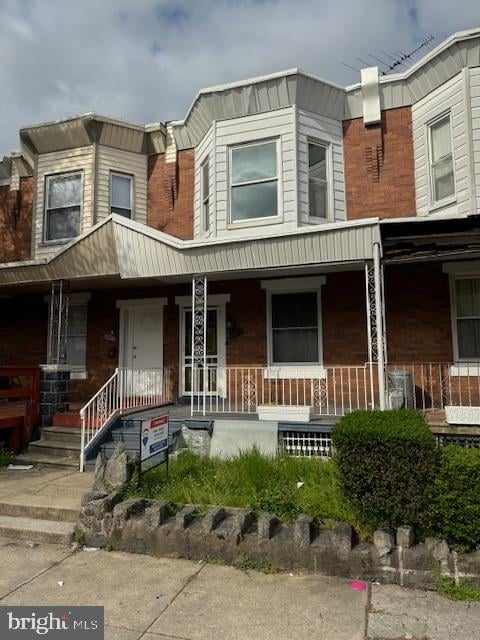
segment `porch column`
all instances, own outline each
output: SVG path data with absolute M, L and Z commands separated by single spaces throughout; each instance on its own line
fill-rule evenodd
M 371 401 L 374 408 L 374 394 L 373 371 L 376 363 L 379 392 L 379 409 L 386 410 L 386 383 L 385 376 L 386 354 L 385 310 L 384 291 L 384 276 L 383 265 L 381 261 L 381 248 L 379 243 L 375 243 L 373 249 L 373 261 L 365 262 L 366 290 L 367 325 L 368 345 L 368 352 L 370 368 Z
M 51 282 L 51 291 L 49 307 L 47 355 L 47 363 L 41 366 L 40 399 L 40 422 L 42 427 L 51 425 L 54 414 L 69 411 L 69 400 L 68 389 L 70 377 L 70 372 L 66 362 L 66 351 L 69 303 L 69 293 L 68 282 L 61 280 Z
M 204 275 L 195 275 L 192 280 L 192 345 L 191 349 L 192 355 L 191 405 L 191 416 L 194 411 L 195 393 L 197 385 L 197 370 L 203 372 L 199 379 L 203 381 L 203 415 L 205 415 L 207 382 L 208 378 L 207 361 L 206 335 L 207 331 L 207 277 Z

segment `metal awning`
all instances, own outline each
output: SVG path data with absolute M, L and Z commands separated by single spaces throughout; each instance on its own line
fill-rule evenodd
M 116 276 L 123 280 L 158 278 L 163 280 L 198 274 L 236 274 L 256 270 L 358 263 L 373 258 L 373 243 L 381 241 L 378 220 L 328 224 L 294 231 L 287 234 L 252 239 L 216 240 L 208 242 L 183 241 L 146 226 L 113 214 L 47 260 L 0 264 L 0 286 L 39 283 L 59 279 L 75 280 Z

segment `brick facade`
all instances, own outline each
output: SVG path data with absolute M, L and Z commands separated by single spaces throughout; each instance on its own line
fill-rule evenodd
M 20 189 L 11 191 L 9 186 L 0 186 L 0 263 L 26 260 L 31 257 L 32 220 L 33 200 L 33 177 L 20 178 Z
M 365 127 L 361 118 L 343 122 L 343 135 L 347 214 L 348 219 L 357 219 L 369 217 L 389 218 L 414 216 L 416 211 L 415 194 L 413 142 L 411 107 L 403 107 L 382 112 L 382 124 Z
M 193 239 L 194 182 L 195 178 L 194 153 L 193 149 L 177 151 L 177 163 L 165 163 L 165 154 L 152 155 L 148 159 L 148 225 L 163 232 L 182 239 Z

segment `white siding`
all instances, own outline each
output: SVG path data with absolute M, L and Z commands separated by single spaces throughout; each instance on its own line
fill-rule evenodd
M 215 129 L 216 123 L 214 122 L 209 130 L 195 150 L 195 178 L 194 201 L 194 238 L 207 237 L 211 237 L 215 235 L 215 229 L 216 225 L 215 218 L 215 175 L 215 162 L 214 145 Z M 206 235 L 201 228 L 202 223 L 201 214 L 201 167 L 207 156 L 209 157 L 209 174 L 210 222 L 210 232 Z
M 79 171 L 83 171 L 83 204 L 81 212 L 81 228 L 82 232 L 92 227 L 93 209 L 93 182 L 92 178 L 93 158 L 93 146 L 88 146 L 75 149 L 60 151 L 39 155 L 37 167 L 34 221 L 34 258 L 46 257 L 57 252 L 61 245 L 57 243 L 43 245 L 44 206 L 45 178 L 51 174 Z
M 297 110 L 298 162 L 298 196 L 299 220 L 300 224 L 309 223 L 308 180 L 308 140 L 315 140 L 328 143 L 329 147 L 329 160 L 328 175 L 330 191 L 329 197 L 330 207 L 330 220 L 345 220 L 345 199 L 344 166 L 342 138 L 342 122 L 301 109 Z
M 471 167 L 469 153 L 468 127 L 467 122 L 468 115 L 465 98 L 467 94 L 466 77 L 465 73 L 460 73 L 421 100 L 412 106 L 413 136 L 415 163 L 415 180 L 417 215 L 422 216 L 438 213 L 461 214 L 469 213 L 471 208 Z M 455 202 L 439 208 L 432 205 L 430 201 L 429 176 L 429 162 L 427 132 L 427 124 L 436 117 L 450 110 L 453 134 L 453 144 L 456 196 Z
M 96 222 L 110 216 L 110 175 L 112 171 L 127 174 L 133 176 L 133 219 L 143 224 L 147 224 L 147 156 L 143 154 L 130 152 L 99 145 L 97 150 L 96 167 Z
M 215 122 L 215 193 L 216 237 L 258 237 L 259 233 L 266 236 L 269 232 L 276 233 L 297 228 L 296 156 L 294 113 L 293 106 L 275 111 Z M 279 172 L 279 182 L 281 210 L 279 218 L 255 223 L 254 226 L 242 225 L 229 225 L 228 151 L 230 146 L 264 139 L 278 139 L 280 161 Z
M 470 79 L 471 122 L 472 143 L 473 147 L 472 151 L 473 157 L 472 162 L 474 173 L 474 198 L 476 196 L 476 204 L 475 202 L 476 213 L 480 213 L 480 67 L 477 67 L 469 69 Z

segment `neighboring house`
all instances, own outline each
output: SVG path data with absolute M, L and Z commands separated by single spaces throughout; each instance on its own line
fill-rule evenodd
M 480 404 L 480 29 L 455 34 L 405 72 L 379 77 L 374 68 L 362 72 L 362 82 L 345 89 L 295 69 L 200 91 L 184 120 L 142 127 L 94 114 L 24 128 L 20 132 L 21 151 L 0 162 L 0 337 L 1 361 L 9 365 L 50 365 L 47 371 L 70 371 L 70 400 L 85 402 L 120 368 L 101 400 L 110 403 L 100 418 L 90 420 L 93 429 L 116 408 L 155 398 L 191 398 L 193 413 L 255 413 L 258 405 L 311 406 L 314 414 L 341 414 L 352 409 L 405 404 L 426 410 Z

